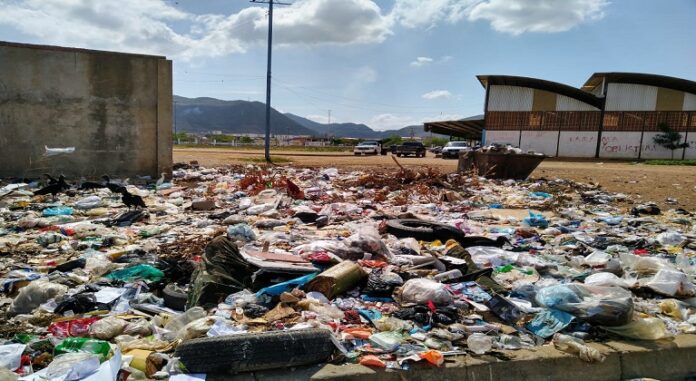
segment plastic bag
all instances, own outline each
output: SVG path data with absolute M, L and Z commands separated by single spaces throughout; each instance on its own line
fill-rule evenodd
M 68 287 L 63 285 L 41 280 L 37 280 L 22 288 L 17 296 L 13 301 L 8 311 L 10 315 L 31 313 L 36 308 L 50 300 L 63 295 L 67 292 Z
M 215 323 L 218 318 L 216 317 L 205 317 L 193 321 L 189 323 L 181 329 L 178 333 L 176 337 L 177 340 L 186 340 L 205 336 L 210 329 Z
M 379 258 L 390 262 L 393 258 L 393 256 L 386 245 L 381 239 L 377 230 L 373 228 L 363 227 L 360 231 L 347 238 L 345 242 L 348 247 L 360 249 L 364 252 L 374 254 Z
M 46 370 L 46 375 L 49 380 L 58 379 L 68 381 L 81 379 L 97 371 L 100 365 L 100 360 L 98 356 L 88 353 L 67 353 L 55 357 Z
M 121 280 L 126 282 L 141 279 L 149 281 L 158 281 L 164 277 L 164 273 L 160 270 L 148 264 L 139 264 L 137 265 L 114 271 L 107 275 L 106 278 L 111 279 Z
M 470 350 L 476 354 L 480 355 L 484 354 L 492 349 L 493 343 L 493 338 L 482 333 L 472 333 L 467 339 L 467 346 Z
M 639 319 L 633 321 L 623 326 L 603 327 L 602 328 L 608 331 L 629 339 L 644 340 L 658 340 L 671 337 L 671 335 L 667 330 L 665 323 L 658 318 L 650 317 L 649 318 Z
M 372 335 L 369 340 L 372 345 L 379 348 L 389 352 L 396 350 L 400 345 L 404 338 L 400 333 L 391 331 L 381 332 Z
M 681 272 L 673 270 L 662 269 L 657 272 L 654 277 L 644 285 L 659 294 L 675 297 L 690 297 L 696 295 L 696 287 L 692 284 L 687 275 Z
M 610 287 L 588 286 L 577 283 L 556 285 L 544 288 L 537 292 L 536 301 L 544 307 L 553 308 L 570 313 L 579 319 L 594 324 L 608 326 L 618 326 L 626 324 L 630 321 L 633 315 L 633 307 L 632 294 L 628 291 L 618 287 Z
M 21 363 L 21 357 L 24 350 L 26 346 L 25 344 L 8 344 L 4 345 L 0 345 L 0 368 L 5 368 L 11 370 L 15 370 L 20 367 Z
M 445 285 L 426 278 L 411 279 L 405 282 L 403 287 L 395 293 L 394 298 L 403 306 L 418 304 L 425 304 L 429 301 L 439 305 L 447 305 L 452 303 L 452 295 L 447 289 Z
M 101 320 L 94 322 L 90 327 L 89 331 L 91 336 L 99 339 L 106 340 L 110 340 L 115 337 L 121 334 L 128 323 L 124 320 L 113 317 L 108 317 Z
M 169 321 L 164 327 L 164 329 L 170 331 L 174 332 L 178 332 L 188 324 L 193 321 L 206 317 L 207 315 L 206 311 L 201 307 L 196 306 L 178 315 L 174 318 Z
M 383 272 L 380 270 L 375 270 L 369 274 L 366 287 L 362 291 L 369 296 L 378 297 L 390 297 L 396 287 L 403 285 L 403 279 L 398 274 L 389 272 Z
M 243 224 L 238 224 L 229 226 L 227 230 L 227 234 L 229 238 L 235 241 L 241 241 L 248 242 L 256 240 L 256 235 L 250 226 L 246 224 L 242 223 Z
M 605 356 L 596 349 L 588 346 L 582 340 L 570 336 L 556 333 L 554 336 L 553 343 L 555 348 L 564 352 L 577 355 L 582 360 L 586 362 L 602 362 L 605 360 Z
M 628 288 L 629 284 L 624 280 L 616 275 L 612 273 L 606 272 L 600 272 L 591 275 L 585 278 L 584 283 L 587 285 L 592 286 L 615 287 Z
M 95 195 L 96 196 L 90 196 L 83 198 L 79 200 L 75 203 L 75 207 L 78 209 L 92 209 L 101 206 L 102 202 L 100 197 Z

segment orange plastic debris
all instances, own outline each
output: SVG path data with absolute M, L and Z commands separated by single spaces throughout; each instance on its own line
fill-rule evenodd
M 377 367 L 382 367 L 382 368 L 386 367 L 386 363 L 374 355 L 367 355 L 360 358 L 359 364 L 361 365 Z
M 419 353 L 419 356 L 423 359 L 424 359 L 430 363 L 437 366 L 441 366 L 444 362 L 444 357 L 441 352 L 434 350 L 430 350 L 430 351 Z
M 367 328 L 355 327 L 351 328 L 347 328 L 342 331 L 345 333 L 347 333 L 358 339 L 369 339 L 369 338 L 372 334 L 371 330 Z

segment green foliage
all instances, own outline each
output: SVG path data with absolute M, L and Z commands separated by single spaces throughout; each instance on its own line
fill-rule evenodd
M 435 146 L 443 146 L 449 142 L 449 139 L 445 138 L 435 137 L 431 137 L 433 138 L 425 138 L 423 139 L 423 143 L 426 147 Z
M 660 129 L 661 133 L 654 136 L 653 141 L 654 143 L 672 151 L 672 157 L 674 154 L 674 150 L 681 148 L 685 148 L 689 147 L 689 143 L 679 143 L 682 139 L 682 134 L 672 129 L 668 124 L 664 123 L 659 123 L 658 128 Z
M 247 136 L 242 136 L 241 138 L 240 136 L 239 142 L 242 144 L 249 144 L 254 142 L 254 141 L 251 137 Z
M 173 134 L 173 140 L 181 140 L 185 141 L 189 139 L 189 134 L 188 134 L 184 132 L 180 132 L 180 133 Z
M 226 143 L 235 141 L 236 137 L 231 135 L 227 135 L 221 134 L 219 135 L 207 135 L 207 138 L 212 141 L 213 140 L 217 141 L 215 142 Z
M 383 144 L 386 148 L 387 147 L 391 145 L 399 145 L 403 143 L 403 139 L 400 136 L 396 135 L 391 135 L 389 138 L 385 139 Z
M 688 160 L 665 160 L 659 159 L 661 160 L 646 160 L 643 164 L 650 165 L 666 165 L 687 166 L 696 166 L 696 160 L 692 159 Z

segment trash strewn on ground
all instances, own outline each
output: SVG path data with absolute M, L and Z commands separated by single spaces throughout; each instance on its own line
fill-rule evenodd
M 696 308 L 694 217 L 684 209 L 662 210 L 653 204 L 634 204 L 624 195 L 605 192 L 599 186 L 562 180 L 488 180 L 473 174 L 444 174 L 434 170 L 340 171 L 334 168 L 312 169 L 246 166 L 209 168 L 179 164 L 171 179 L 113 179 L 75 184 L 75 180 L 55 177 L 0 183 L 0 366 L 24 380 L 109 380 L 166 379 L 178 374 L 251 371 L 323 362 L 359 364 L 405 370 L 415 366 L 441 366 L 451 356 L 495 356 L 505 360 L 504 352 L 548 345 L 592 363 L 604 361 L 604 356 L 588 344 L 612 339 L 665 340 L 679 334 L 696 332 Z

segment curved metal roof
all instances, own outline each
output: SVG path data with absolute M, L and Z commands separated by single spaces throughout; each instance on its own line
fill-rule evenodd
M 625 83 L 638 84 L 672 89 L 686 92 L 696 94 L 696 82 L 684 79 L 673 77 L 660 75 L 641 73 L 613 72 L 607 72 L 603 73 L 594 73 L 583 85 L 582 89 L 588 92 L 597 87 L 602 85 L 603 79 L 608 83 Z
M 560 83 L 534 78 L 517 76 L 495 75 L 478 75 L 477 77 L 484 88 L 488 85 L 499 85 L 525 87 L 538 89 L 556 93 L 562 95 L 575 99 L 588 104 L 594 107 L 601 109 L 603 105 L 603 99 L 597 97 L 590 93 L 571 86 Z

